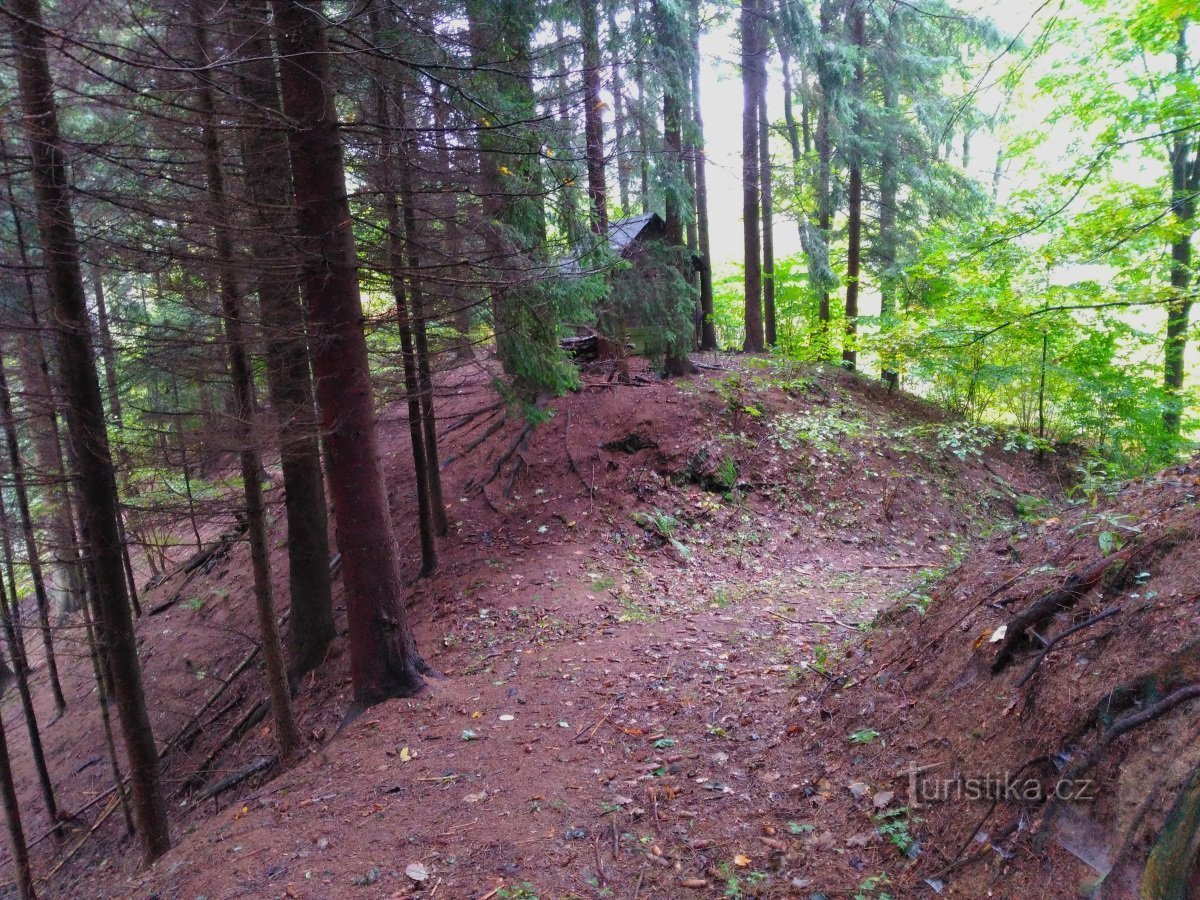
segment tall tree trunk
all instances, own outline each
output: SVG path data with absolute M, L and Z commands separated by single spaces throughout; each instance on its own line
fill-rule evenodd
M 775 297 L 773 221 L 773 177 L 769 144 L 770 131 L 765 82 L 761 86 L 759 101 L 760 163 L 762 248 L 763 271 L 762 283 L 766 346 L 774 346 L 777 342 L 777 331 Z
M 412 249 L 415 240 L 411 233 L 402 232 L 401 214 L 392 174 L 400 167 L 407 169 L 407 161 L 397 163 L 387 87 L 392 80 L 382 61 L 377 75 L 376 112 L 380 130 L 379 164 L 376 171 L 383 202 L 388 231 L 387 266 L 397 313 L 410 440 L 418 502 L 418 525 L 422 562 L 420 573 L 425 577 L 432 575 L 438 568 L 436 537 L 430 485 L 430 467 L 426 451 L 421 392 L 411 316 L 404 281 L 406 266 L 404 255 L 405 242 Z M 373 42 L 379 44 L 381 27 L 378 11 L 372 10 L 369 15 Z M 403 106 L 402 94 L 397 104 Z
M 413 694 L 423 687 L 422 662 L 405 611 L 398 555 L 379 452 L 376 418 L 356 269 L 356 256 L 335 107 L 328 38 L 319 0 L 272 0 L 279 43 L 284 109 L 290 120 L 291 165 L 303 248 L 305 291 L 313 334 L 312 349 L 319 401 L 327 437 L 329 473 L 345 585 L 353 688 L 356 702 L 367 707 L 388 698 Z
M 448 524 L 441 482 L 434 402 L 434 391 L 431 367 L 431 353 L 428 342 L 427 325 L 429 315 L 425 304 L 426 292 L 421 270 L 416 199 L 412 175 L 417 151 L 416 132 L 411 125 L 405 84 L 401 81 L 397 86 L 398 110 L 400 114 L 399 126 L 404 136 L 403 152 L 399 160 L 399 186 L 404 225 L 405 248 L 407 252 L 409 297 L 412 305 L 412 321 L 416 353 L 416 361 L 420 391 L 419 398 L 426 464 L 425 478 L 428 484 L 431 521 L 435 533 L 444 538 L 448 533 Z
M 863 109 L 865 102 L 865 12 L 861 3 L 857 1 L 850 15 L 851 40 L 858 53 L 855 75 L 854 96 L 859 108 L 856 117 L 856 138 L 850 149 L 850 164 L 848 194 L 848 230 L 847 281 L 845 305 L 845 341 L 843 349 L 843 366 L 854 371 L 857 361 L 857 323 L 860 288 L 863 183 L 861 146 L 865 124 Z
M 636 54 L 634 61 L 634 79 L 637 95 L 636 102 L 635 123 L 638 141 L 638 153 L 640 184 L 640 210 L 643 214 L 653 212 L 650 184 L 650 163 L 652 138 L 655 127 L 649 109 L 646 86 L 644 52 L 644 21 L 642 11 L 642 0 L 633 0 L 632 24 Z
M 579 0 L 583 49 L 584 117 L 585 142 L 589 193 L 592 209 L 592 230 L 598 234 L 605 234 L 608 229 L 607 192 L 604 153 L 604 129 L 602 116 L 601 83 L 600 71 L 601 67 L 596 4 L 599 0 Z
M 23 458 L 21 452 L 3 357 L 3 345 L 0 341 L 0 411 L 7 444 L 9 473 L 11 477 L 26 550 L 26 561 L 33 584 L 40 629 L 51 686 L 58 714 L 62 715 L 67 708 L 59 677 L 49 618 L 49 600 L 32 518 Z
M 717 339 L 714 316 L 709 210 L 708 205 L 707 171 L 703 117 L 702 113 L 699 11 L 698 2 L 693 8 L 692 39 L 691 81 L 696 191 L 695 196 L 700 274 L 700 302 L 702 317 L 700 343 L 699 348 L 703 351 L 713 351 L 717 349 Z
M 832 166 L 832 146 L 831 123 L 833 101 L 831 79 L 828 70 L 831 62 L 823 58 L 818 70 L 820 92 L 815 139 L 818 161 L 817 186 L 817 202 L 818 234 L 813 237 L 821 242 L 821 247 L 814 247 L 810 259 L 817 256 L 822 262 L 810 268 L 810 281 L 814 282 L 818 300 L 819 331 L 823 354 L 829 351 L 830 295 L 828 280 L 822 267 L 828 269 L 829 249 L 832 220 L 831 174 Z M 834 15 L 833 0 L 820 0 L 820 30 L 823 42 L 829 41 Z
M 791 185 L 794 194 L 799 196 L 802 158 L 799 130 L 794 111 L 794 90 L 791 71 L 791 56 L 786 41 L 777 38 L 781 62 L 785 128 L 791 153 L 792 169 Z M 802 247 L 806 247 L 805 213 L 801 212 L 796 219 L 799 237 Z
M 899 183 L 895 144 L 885 141 L 881 149 L 879 190 L 880 204 L 876 254 L 880 270 L 880 331 L 884 344 L 881 376 L 891 392 L 898 388 L 899 378 L 887 348 L 887 335 L 895 326 L 897 315 L 896 287 L 897 281 L 895 270 L 897 247 L 896 222 Z M 896 114 L 897 104 L 896 89 L 884 72 L 882 89 L 885 119 L 889 120 Z
M 110 685 L 105 673 L 106 664 L 102 657 L 94 627 L 90 603 L 84 602 L 82 609 L 89 654 L 96 686 L 96 692 L 106 750 L 115 788 L 125 821 L 127 836 L 132 836 L 136 831 L 131 808 L 113 732 L 109 707 L 109 695 Z
M 14 781 L 4 724 L 0 719 L 0 793 L 2 797 L 8 829 L 10 848 L 12 855 L 17 893 L 20 900 L 32 900 L 35 896 L 31 866 L 22 823 L 19 802 Z
M 458 219 L 459 205 L 457 192 L 447 186 L 447 182 L 453 180 L 455 172 L 447 136 L 450 127 L 446 111 L 448 103 L 435 84 L 432 111 L 434 139 L 439 169 L 443 182 L 442 198 L 447 208 L 442 214 L 446 226 L 442 256 L 451 260 L 462 259 L 461 226 Z M 460 361 L 469 361 L 476 358 L 471 336 L 472 314 L 473 303 L 470 292 L 457 284 L 449 292 L 449 300 L 453 304 L 452 315 L 456 334 L 454 342 L 454 358 Z
M 242 302 L 236 279 L 234 252 L 227 211 L 228 206 L 212 88 L 205 75 L 200 75 L 196 101 L 200 115 L 207 196 L 216 252 L 217 286 L 226 339 L 239 449 L 256 610 L 275 728 L 275 742 L 281 763 L 285 768 L 293 762 L 302 742 L 295 721 L 277 625 L 270 568 L 270 554 L 262 489 L 262 462 L 254 443 L 255 396 L 242 312 Z M 193 28 L 198 72 L 207 72 L 211 62 L 202 15 L 208 13 L 207 3 L 200 8 Z
M 1180 232 L 1171 245 L 1170 277 L 1172 296 L 1167 305 L 1167 318 L 1163 383 L 1167 398 L 1163 414 L 1164 425 L 1169 434 L 1176 437 L 1180 434 L 1184 401 L 1185 361 L 1191 310 L 1193 302 L 1188 290 L 1191 279 L 1192 253 L 1191 241 L 1195 231 L 1196 195 L 1200 188 L 1200 146 L 1193 155 L 1189 132 L 1180 131 L 1173 137 L 1171 155 L 1172 209 Z M 1188 77 L 1187 22 L 1183 19 L 1175 49 L 1176 75 L 1181 82 Z
M 300 295 L 298 262 L 294 248 L 295 222 L 287 138 L 279 123 L 281 110 L 276 69 L 272 59 L 267 0 L 239 0 L 237 20 L 240 59 L 237 69 L 242 98 L 243 160 L 253 228 L 252 253 L 258 275 L 257 288 L 265 342 L 268 395 L 277 420 L 288 534 L 289 590 L 292 610 L 288 626 L 289 671 L 293 680 L 319 666 L 336 634 L 333 613 L 327 505 L 309 363 L 304 311 Z
M 145 703 L 135 637 L 120 552 L 115 479 L 110 454 L 99 382 L 93 360 L 93 345 L 69 193 L 65 155 L 60 138 L 39 0 L 10 0 L 20 97 L 31 156 L 41 238 L 52 301 L 68 410 L 67 419 L 77 465 L 85 544 L 96 570 L 100 638 L 109 653 L 110 667 L 128 759 L 144 859 L 148 864 L 169 848 L 169 830 L 159 782 L 157 753 Z
M 762 267 L 759 222 L 760 189 L 759 114 L 762 18 L 759 7 L 760 0 L 741 0 L 741 51 L 743 98 L 742 131 L 742 172 L 744 251 L 744 352 L 762 352 L 764 348 L 762 309 Z
M 686 187 L 683 159 L 683 97 L 690 81 L 690 66 L 685 62 L 689 44 L 686 38 L 686 25 L 677 6 L 670 0 L 652 0 L 657 44 L 663 49 L 665 56 L 663 86 L 663 142 L 662 165 L 664 169 L 665 197 L 665 242 L 673 248 L 684 244 L 684 198 Z M 666 375 L 673 376 L 688 375 L 695 370 L 686 352 L 691 347 L 691 335 L 672 335 L 672 345 L 667 350 L 665 364 Z
M 626 114 L 628 103 L 625 93 L 622 62 L 620 58 L 621 38 L 617 23 L 616 16 L 619 0 L 605 0 L 607 19 L 607 39 L 611 77 L 611 93 L 613 97 L 615 141 L 614 145 L 619 197 L 622 217 L 629 214 L 629 174 L 630 170 L 626 142 Z

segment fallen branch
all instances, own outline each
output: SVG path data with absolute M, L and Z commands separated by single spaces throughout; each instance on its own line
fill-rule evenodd
M 477 417 L 500 409 L 505 405 L 503 399 L 494 403 L 476 410 L 470 411 L 457 415 L 458 421 L 449 426 L 441 432 L 440 438 L 443 438 L 457 430 L 477 422 Z
M 87 841 L 107 820 L 120 805 L 119 798 L 114 797 L 109 805 L 90 828 L 71 849 L 67 851 L 54 867 L 38 880 L 42 883 L 48 883 L 68 863 Z
M 1076 633 L 1115 615 L 1121 611 L 1119 607 L 1112 607 L 1073 626 L 1052 638 L 1038 655 L 1028 670 L 1016 684 L 1017 688 L 1023 687 L 1033 676 L 1048 654 L 1064 639 Z
M 211 771 L 217 760 L 230 745 L 234 743 L 265 717 L 270 707 L 269 701 L 265 699 L 256 704 L 230 729 L 226 735 L 209 754 L 193 774 L 186 779 L 177 792 L 176 796 L 182 795 L 200 786 Z
M 214 798 L 239 784 L 243 781 L 269 768 L 275 761 L 275 757 L 263 756 L 255 759 L 252 763 L 229 775 L 207 788 L 197 796 L 197 802 Z

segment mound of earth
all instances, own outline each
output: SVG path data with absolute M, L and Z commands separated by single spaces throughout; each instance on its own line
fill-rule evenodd
M 824 858 L 818 888 L 831 897 L 863 886 L 895 896 L 1113 897 L 1184 898 L 1200 896 L 1197 856 L 1200 838 L 1200 577 L 1195 561 L 1200 553 L 1200 465 L 1193 463 L 1088 499 L 1060 515 L 1031 522 L 977 550 L 930 592 L 881 617 L 877 626 L 793 712 L 793 737 L 781 747 L 811 859 Z
M 445 494 L 452 524 L 435 577 L 418 580 L 415 491 L 403 404 L 389 406 L 381 418 L 383 459 L 412 593 L 407 599 L 423 653 L 442 675 L 419 697 L 386 703 L 349 722 L 349 668 L 343 629 L 324 664 L 297 687 L 296 714 L 308 744 L 304 760 L 283 774 L 276 767 L 256 643 L 248 555 L 232 517 L 202 524 L 204 539 L 235 538 L 199 567 L 181 546 L 175 569 L 146 592 L 138 633 L 152 720 L 160 745 L 176 847 L 149 871 L 138 871 L 136 843 L 125 834 L 104 758 L 88 659 L 64 631 L 63 677 L 72 708 L 45 731 L 60 807 L 77 814 L 65 845 L 44 837 L 34 849 L 42 896 L 294 897 L 434 895 L 448 897 L 791 895 L 845 882 L 841 865 L 858 866 L 826 830 L 808 831 L 822 795 L 796 769 L 817 738 L 822 759 L 878 758 L 893 742 L 849 747 L 839 732 L 857 695 L 832 679 L 840 647 L 883 610 L 916 600 L 923 586 L 987 535 L 1000 532 L 1060 486 L 1053 469 L 985 432 L 944 420 L 933 408 L 838 370 L 805 370 L 764 360 L 721 360 L 723 369 L 670 383 L 637 366 L 628 385 L 602 370 L 585 373 L 579 390 L 552 402 L 536 429 L 494 402 L 487 365 L 440 374 L 437 403 Z M 9 734 L 33 836 L 43 836 L 24 737 Z M 286 571 L 281 489 L 274 488 L 273 570 Z M 50 692 L 37 680 L 39 710 L 50 723 Z M 276 581 L 280 615 L 288 608 L 286 579 Z M 1039 679 L 1058 671 L 1055 653 Z M 857 856 L 881 852 L 869 840 Z

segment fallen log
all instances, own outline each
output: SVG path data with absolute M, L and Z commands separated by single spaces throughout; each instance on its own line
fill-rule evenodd
M 257 758 L 251 763 L 211 785 L 198 795 L 197 800 L 202 801 L 216 797 L 254 775 L 266 770 L 275 762 L 275 757 L 262 756 Z

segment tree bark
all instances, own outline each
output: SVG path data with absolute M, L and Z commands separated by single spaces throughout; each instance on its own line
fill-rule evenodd
M 817 211 L 819 238 L 823 246 L 819 250 L 827 267 L 832 220 L 831 174 L 832 166 L 832 146 L 831 121 L 832 113 L 831 80 L 827 71 L 830 61 L 824 60 L 818 70 L 820 93 L 814 142 L 818 158 L 817 189 Z M 809 273 L 819 275 L 816 286 L 820 337 L 823 344 L 829 342 L 830 304 L 830 292 L 823 273 Z M 823 41 L 828 41 L 834 15 L 833 0 L 820 0 L 820 30 Z M 829 347 L 822 347 L 822 352 L 827 352 Z
M 88 268 L 97 312 L 97 324 L 99 335 L 101 356 L 103 363 L 110 413 L 119 428 L 122 424 L 122 407 L 119 388 L 115 348 L 112 336 L 101 271 L 98 266 L 94 265 Z
M 766 346 L 775 346 L 777 342 L 777 331 L 775 297 L 773 224 L 773 180 L 769 142 L 770 132 L 765 81 L 763 82 L 759 98 L 760 163 L 761 213 L 763 274 L 762 281 Z
M 424 417 L 421 405 L 421 393 L 412 322 L 404 279 L 405 268 L 404 245 L 414 246 L 412 235 L 402 229 L 400 208 L 392 173 L 407 164 L 397 162 L 386 86 L 391 80 L 382 62 L 377 76 L 376 109 L 380 130 L 379 164 L 376 170 L 378 180 L 377 189 L 381 192 L 388 231 L 387 267 L 397 313 L 410 440 L 418 502 L 418 529 L 421 547 L 421 575 L 427 577 L 436 572 L 438 565 L 437 550 L 425 434 L 422 426 Z M 371 10 L 370 23 L 373 38 L 378 44 L 380 27 L 378 11 Z
M 664 65 L 663 94 L 663 148 L 661 164 L 664 168 L 665 198 L 665 242 L 674 248 L 684 245 L 683 195 L 687 187 L 684 172 L 682 127 L 683 111 L 682 96 L 690 80 L 690 68 L 685 62 L 688 44 L 684 38 L 684 24 L 675 7 L 668 8 L 668 0 L 652 0 L 657 43 L 665 52 L 667 61 Z M 672 335 L 672 344 L 666 352 L 665 369 L 667 376 L 676 377 L 692 373 L 694 369 L 686 350 L 691 346 L 691 335 Z
M 3 800 L 15 873 L 17 896 L 22 900 L 30 900 L 35 897 L 31 866 L 23 829 L 19 803 L 12 771 L 6 735 L 2 720 L 0 722 L 0 794 Z
M 1172 296 L 1167 305 L 1167 319 L 1164 361 L 1163 385 L 1167 398 L 1163 414 L 1164 427 L 1172 437 L 1178 437 L 1181 431 L 1186 352 L 1191 310 L 1193 303 L 1188 291 L 1191 280 L 1192 252 L 1191 242 L 1195 230 L 1196 194 L 1200 187 L 1200 146 L 1193 155 L 1189 132 L 1179 130 L 1173 138 L 1170 161 L 1171 166 L 1172 210 L 1181 232 L 1171 244 L 1170 280 Z M 1175 49 L 1176 76 L 1182 81 L 1188 77 L 1187 24 L 1183 19 Z
M 629 207 L 629 173 L 630 169 L 626 144 L 626 114 L 628 103 L 625 93 L 622 64 L 620 58 L 621 42 L 617 24 L 616 15 L 619 0 L 606 0 L 606 9 L 608 30 L 607 37 L 611 75 L 611 91 L 614 103 L 615 155 L 618 186 L 618 193 L 622 216 L 628 215 Z
M 843 366 L 854 371 L 857 363 L 857 323 L 860 288 L 863 183 L 861 142 L 865 139 L 863 132 L 865 125 L 863 110 L 865 102 L 865 11 L 860 3 L 856 3 L 850 15 L 851 41 L 858 53 L 855 74 L 854 96 L 859 108 L 856 117 L 856 139 L 850 147 L 850 164 L 847 202 L 848 210 L 847 282 L 845 304 L 845 342 L 843 348 Z
M 426 464 L 425 476 L 428 486 L 431 521 L 435 535 L 445 537 L 448 533 L 448 524 L 441 482 L 434 403 L 434 391 L 431 367 L 431 354 L 428 342 L 426 296 L 424 281 L 421 274 L 415 192 L 412 175 L 417 148 L 415 132 L 410 125 L 405 86 L 402 82 L 397 85 L 399 125 L 404 137 L 403 151 L 399 159 L 399 184 L 407 261 L 409 298 L 412 305 L 412 320 L 419 388 L 419 403 Z
M 759 6 L 760 0 L 741 0 L 741 51 L 743 98 L 742 129 L 742 172 L 744 251 L 744 352 L 762 352 L 764 348 L 762 309 L 762 271 L 759 208 L 760 201 L 759 142 L 760 53 L 762 21 Z
M 31 157 L 40 232 L 59 343 L 59 351 L 68 406 L 68 424 L 77 463 L 85 545 L 95 565 L 101 643 L 107 650 L 129 765 L 144 859 L 148 864 L 169 848 L 169 829 L 159 784 L 158 761 L 144 696 L 136 644 L 122 567 L 117 520 L 116 488 L 99 383 L 93 360 L 93 345 L 69 193 L 65 154 L 60 137 L 39 0 L 10 0 L 20 93 Z
M 585 145 L 588 177 L 589 197 L 592 206 L 591 229 L 599 235 L 608 231 L 607 190 L 605 169 L 600 70 L 601 64 L 598 31 L 596 0 L 579 0 L 583 51 L 584 115 Z
M 897 157 L 894 143 L 885 141 L 881 149 L 879 182 L 880 204 L 876 254 L 879 266 L 881 315 L 880 320 L 880 333 L 884 340 L 881 377 L 891 392 L 899 386 L 899 373 L 894 369 L 886 344 L 887 335 L 894 327 L 897 315 L 896 288 L 897 282 L 895 270 L 897 246 L 896 221 L 899 181 L 896 169 Z M 895 116 L 897 106 L 896 91 L 885 71 L 882 86 L 884 112 L 886 119 Z
M 422 662 L 405 611 L 398 553 L 379 454 L 376 419 L 356 267 L 356 256 L 329 60 L 331 54 L 319 0 L 272 0 L 279 43 L 283 106 L 292 124 L 289 136 L 293 179 L 304 258 L 305 293 L 313 332 L 312 351 L 318 398 L 327 437 L 329 475 L 345 586 L 353 689 L 356 702 L 366 707 L 390 697 L 412 695 L 423 688 Z
M 701 324 L 700 351 L 714 351 L 718 348 L 714 316 L 710 233 L 705 143 L 700 81 L 699 12 L 698 5 L 693 9 L 691 77 L 696 191 L 695 199 L 697 223 L 700 276 L 700 303 L 703 319 Z
M 258 274 L 257 287 L 265 343 L 268 395 L 277 421 L 288 535 L 289 590 L 292 610 L 288 625 L 289 674 L 294 681 L 320 664 L 336 634 L 333 614 L 328 515 L 310 370 L 304 311 L 300 296 L 298 262 L 294 248 L 295 219 L 286 134 L 283 130 L 277 75 L 271 54 L 266 0 L 240 0 L 237 18 L 240 59 L 237 68 L 242 103 L 243 153 L 252 230 L 252 254 Z

